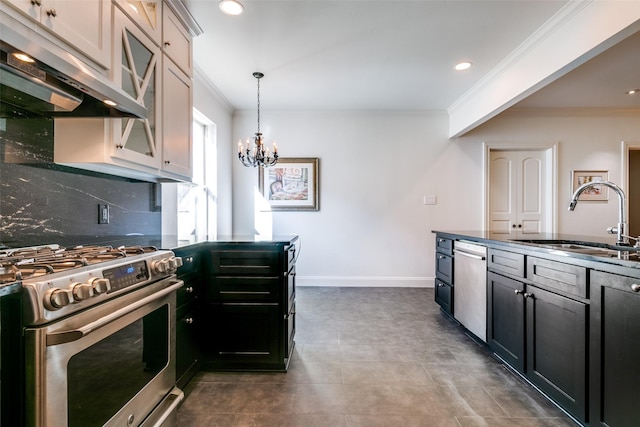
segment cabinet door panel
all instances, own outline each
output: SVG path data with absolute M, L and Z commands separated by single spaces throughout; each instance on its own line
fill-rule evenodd
M 527 349 L 527 377 L 534 383 L 571 413 L 582 420 L 586 420 L 586 366 L 587 356 L 586 327 L 588 311 L 586 304 L 528 285 L 527 290 Z
M 163 70 L 163 139 L 162 143 L 163 151 L 163 170 L 188 178 L 192 178 L 192 83 L 191 79 L 176 67 L 171 60 L 165 58 Z
M 211 320 L 207 322 L 209 329 L 207 339 L 207 348 L 212 357 L 213 367 L 236 367 L 249 366 L 253 368 L 265 367 L 269 365 L 282 364 L 282 357 L 279 346 L 281 332 L 279 326 L 279 308 L 277 304 L 225 304 L 208 305 L 209 315 Z
M 184 314 L 180 313 L 177 315 L 176 330 L 176 380 L 179 387 L 184 387 L 196 372 L 200 357 L 199 338 L 197 333 L 198 323 L 197 315 L 194 311 L 190 311 Z
M 634 427 L 640 425 L 640 407 L 637 403 L 638 387 L 640 383 L 640 365 L 637 358 L 640 353 L 640 293 L 631 290 L 631 285 L 640 283 L 640 279 L 593 271 L 591 271 L 591 302 L 592 306 L 591 319 L 591 419 L 592 425 L 618 427 Z
M 114 157 L 158 169 L 161 165 L 161 155 L 159 151 L 160 119 L 161 82 L 160 75 L 160 49 L 132 22 L 126 17 L 120 9 L 114 8 L 114 79 L 122 88 L 126 92 L 135 99 L 144 104 L 148 112 L 147 119 L 139 119 L 125 118 L 114 121 Z
M 520 282 L 488 271 L 487 275 L 488 308 L 487 341 L 491 349 L 513 367 L 524 373 L 525 349 L 524 322 L 525 307 L 523 295 L 524 289 L 524 284 Z

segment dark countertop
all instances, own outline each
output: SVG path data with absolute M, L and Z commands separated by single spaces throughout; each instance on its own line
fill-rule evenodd
M 516 232 L 508 235 L 492 233 L 487 231 L 467 230 L 435 230 L 431 232 L 456 240 L 465 240 L 484 244 L 488 246 L 506 250 L 510 248 L 519 250 L 533 256 L 543 256 L 566 262 L 569 257 L 573 263 L 587 266 L 591 268 L 600 268 L 604 270 L 617 272 L 621 274 L 637 274 L 640 269 L 640 248 L 615 246 L 616 239 L 614 235 L 604 237 L 600 236 L 574 235 L 554 233 L 527 234 Z M 602 254 L 587 253 L 550 246 L 554 243 L 568 243 L 576 245 L 583 244 L 603 249 Z
M 23 235 L 18 238 L 0 238 L 0 249 L 7 249 L 52 244 L 56 244 L 67 247 L 97 245 L 109 245 L 114 247 L 125 246 L 152 246 L 162 249 L 175 249 L 197 244 L 210 243 L 243 243 L 254 242 L 260 244 L 292 244 L 298 239 L 298 235 L 258 236 L 239 235 L 233 236 L 219 236 L 213 239 L 206 236 L 192 236 L 187 240 L 180 240 L 174 235 L 144 235 L 132 234 L 130 235 L 107 235 L 57 236 Z

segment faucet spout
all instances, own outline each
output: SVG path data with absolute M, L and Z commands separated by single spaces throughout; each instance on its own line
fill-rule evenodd
M 624 191 L 614 183 L 609 181 L 593 181 L 583 184 L 577 188 L 573 194 L 568 209 L 570 211 L 574 211 L 580 196 L 585 190 L 591 187 L 600 185 L 608 187 L 615 191 L 618 197 L 619 203 L 619 214 L 618 225 L 614 232 L 617 234 L 617 244 L 626 246 L 630 244 L 627 234 L 627 223 L 625 222 L 626 216 L 625 208 L 626 206 L 626 199 Z

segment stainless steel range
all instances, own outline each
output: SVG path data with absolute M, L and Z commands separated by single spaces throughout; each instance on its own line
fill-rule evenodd
M 174 424 L 176 409 L 184 395 L 175 385 L 175 325 L 176 291 L 183 285 L 174 274 L 183 261 L 170 251 L 147 247 L 88 246 L 68 248 L 57 245 L 34 247 L 0 251 L 0 278 L 22 280 L 24 313 L 26 374 L 25 383 L 26 397 L 25 416 L 27 425 L 40 427 L 141 426 L 169 426 Z

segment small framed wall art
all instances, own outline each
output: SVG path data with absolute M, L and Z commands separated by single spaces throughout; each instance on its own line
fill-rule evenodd
M 598 170 L 572 170 L 572 194 L 583 184 L 592 182 L 596 183 L 599 181 L 608 181 L 608 171 Z M 608 187 L 601 185 L 593 185 L 593 186 L 585 189 L 581 194 L 579 198 L 580 201 L 604 201 L 608 200 Z
M 259 189 L 265 200 L 268 201 L 273 211 L 297 211 L 302 210 L 319 211 L 319 193 L 318 189 L 319 173 L 319 158 L 280 158 L 275 166 L 267 168 L 259 168 Z

